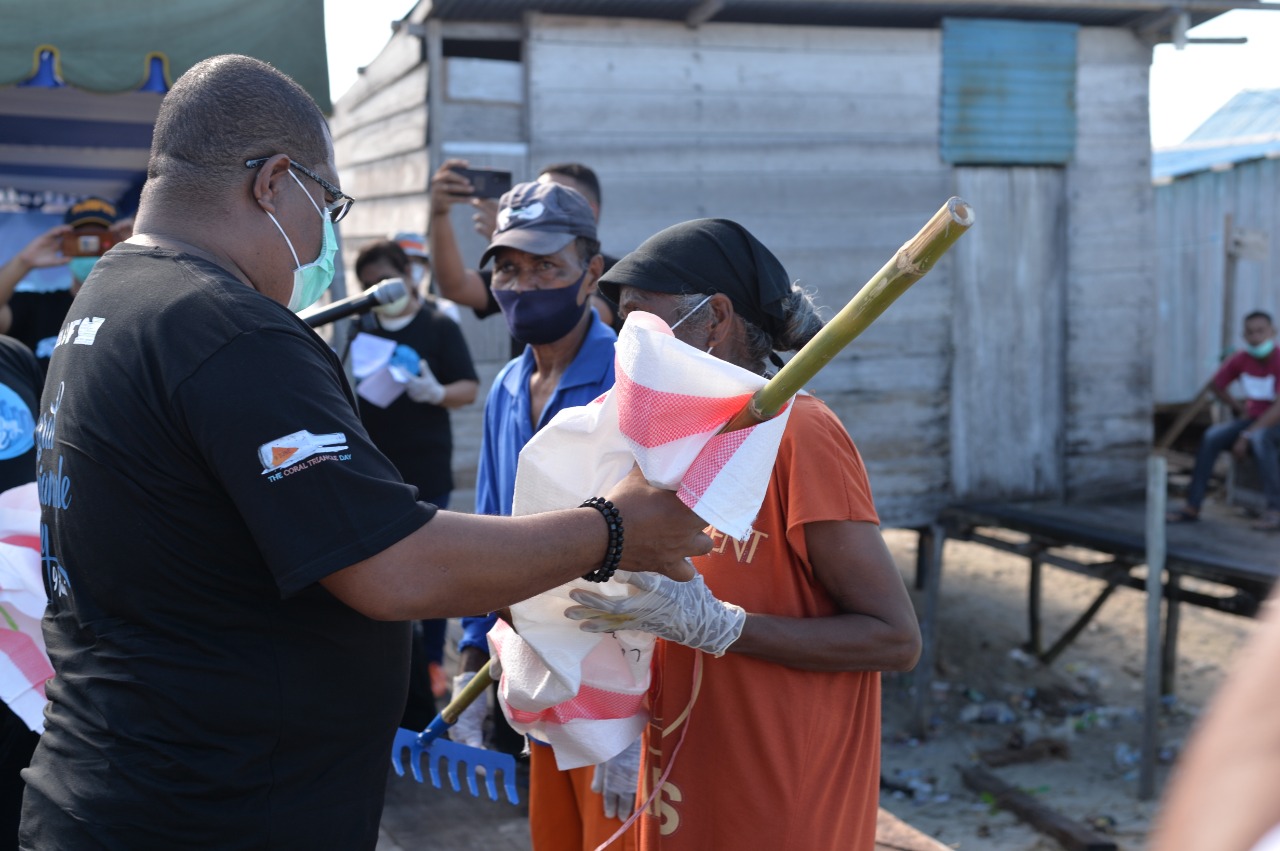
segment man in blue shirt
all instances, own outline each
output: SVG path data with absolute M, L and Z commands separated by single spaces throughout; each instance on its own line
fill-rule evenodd
M 494 259 L 492 290 L 514 338 L 525 345 L 523 353 L 505 366 L 496 377 L 486 401 L 476 487 L 476 514 L 511 515 L 519 451 L 560 410 L 589 403 L 613 386 L 615 332 L 600 320 L 590 302 L 603 268 L 593 211 L 585 198 L 575 190 L 552 182 L 519 184 L 501 198 L 496 231 L 480 262 L 482 267 Z M 463 618 L 464 635 L 459 645 L 464 673 L 457 678 L 455 692 L 489 656 L 486 635 L 496 617 Z M 482 744 L 479 726 L 484 710 L 478 705 L 455 730 L 468 744 Z
M 613 386 L 615 333 L 599 319 L 588 301 L 603 270 L 593 211 L 581 193 L 559 184 L 527 183 L 516 186 L 501 198 L 496 232 L 480 263 L 495 260 L 492 289 L 514 338 L 525 344 L 525 351 L 499 371 L 486 400 L 476 486 L 476 514 L 511 515 L 519 450 L 561 409 L 586 404 Z M 488 654 L 486 636 L 495 616 L 463 619 L 464 635 L 459 645 L 465 671 L 477 671 Z

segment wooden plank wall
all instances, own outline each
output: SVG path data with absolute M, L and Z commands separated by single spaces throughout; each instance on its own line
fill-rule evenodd
M 341 244 L 341 260 L 351 290 L 359 290 L 353 269 L 356 256 L 363 245 L 401 231 L 424 231 L 426 223 L 425 194 L 430 175 L 427 151 L 427 70 L 422 40 L 403 31 L 395 32 L 377 58 L 366 67 L 351 89 L 336 102 L 330 125 L 334 140 L 335 156 L 342 188 L 358 201 L 338 228 Z
M 353 263 L 360 248 L 372 240 L 383 239 L 398 231 L 426 232 L 428 221 L 428 188 L 436 164 L 430 162 L 428 139 L 428 68 L 422 39 L 398 31 L 352 89 L 336 105 L 332 123 L 336 157 L 343 188 L 359 201 L 340 227 L 345 268 L 354 283 Z M 459 81 L 465 97 L 445 98 L 430 130 L 441 135 L 445 154 L 467 157 L 472 165 L 511 168 L 518 180 L 527 177 L 527 162 L 523 152 L 523 105 L 518 103 L 483 103 L 464 77 Z M 454 464 L 457 486 L 452 507 L 471 510 L 483 398 L 475 405 L 451 411 L 455 442 Z M 469 310 L 462 310 L 461 323 L 482 381 L 482 395 L 509 353 L 509 341 L 501 317 L 479 323 Z M 485 243 L 473 234 L 469 206 L 456 205 L 452 220 L 466 256 L 478 259 Z M 482 77 L 484 68 L 476 69 L 477 60 L 445 60 L 442 75 Z
M 598 170 L 603 186 L 602 238 L 606 251 L 621 255 L 664 226 L 695 217 L 718 216 L 739 220 L 774 250 L 792 275 L 834 313 L 951 194 L 951 173 L 937 157 L 940 33 L 927 31 L 707 24 L 694 30 L 677 23 L 534 16 L 529 19 L 530 160 L 536 164 L 554 159 L 579 160 Z M 948 491 L 949 271 L 944 262 L 823 373 L 812 389 L 840 415 L 865 454 L 882 518 L 890 526 L 927 522 Z
M 1150 174 L 1148 79 L 1151 51 L 1125 29 L 1081 28 L 1077 90 L 1078 134 L 1075 159 L 1067 169 L 1068 226 L 1066 424 L 1066 496 L 1072 500 L 1145 487 L 1145 458 L 1152 441 L 1152 359 L 1155 317 L 1155 216 Z
M 1267 159 L 1244 162 L 1226 171 L 1204 171 L 1155 188 L 1158 258 L 1158 321 L 1155 328 L 1155 403 L 1165 404 L 1189 401 L 1214 371 L 1222 355 L 1222 313 L 1224 305 L 1225 216 L 1232 215 L 1235 228 L 1257 231 L 1267 236 L 1266 251 L 1259 257 L 1244 258 L 1237 261 L 1232 343 L 1239 347 L 1242 318 L 1254 309 L 1263 309 L 1280 319 L 1280 289 L 1276 285 L 1276 274 L 1280 269 L 1280 161 Z
M 951 443 L 952 497 L 959 500 L 1058 498 L 1064 493 L 1063 458 L 1064 430 L 1066 231 L 1065 169 L 1054 167 L 981 168 L 956 168 L 957 193 L 979 211 L 977 225 L 951 250 L 956 267 L 954 296 Z

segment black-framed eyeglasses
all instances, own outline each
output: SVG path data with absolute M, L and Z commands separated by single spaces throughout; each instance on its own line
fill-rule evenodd
M 348 213 L 355 200 L 344 193 L 332 184 L 311 170 L 290 159 L 290 166 L 319 184 L 334 200 L 325 204 L 325 208 L 330 214 L 330 220 L 334 223 L 341 221 Z M 250 169 L 257 169 L 266 163 L 271 157 L 263 157 L 246 161 L 245 166 Z

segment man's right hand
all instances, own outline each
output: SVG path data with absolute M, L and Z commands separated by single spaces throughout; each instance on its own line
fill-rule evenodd
M 473 198 L 474 189 L 469 180 L 451 169 L 455 167 L 467 168 L 468 162 L 464 159 L 448 159 L 438 168 L 431 180 L 429 196 L 430 200 L 430 212 L 432 216 L 447 215 L 454 204 L 468 202 Z
M 497 216 L 499 208 L 498 199 L 490 199 L 476 198 L 471 201 L 472 205 L 475 210 L 472 217 L 474 231 L 487 242 L 491 241 L 497 228 Z
M 45 232 L 30 242 L 18 253 L 17 258 L 27 269 L 44 268 L 67 264 L 69 259 L 61 254 L 62 236 L 73 229 L 68 225 L 58 225 Z
M 713 541 L 703 530 L 707 524 L 683 504 L 674 492 L 652 487 L 646 481 L 638 466 L 637 466 L 605 496 L 617 506 L 624 524 L 624 541 L 620 569 L 631 571 L 653 571 L 679 581 L 691 580 L 695 573 L 685 557 L 707 554 L 711 550 Z

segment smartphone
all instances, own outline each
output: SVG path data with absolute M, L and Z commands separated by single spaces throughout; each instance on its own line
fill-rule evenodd
M 115 242 L 114 236 L 106 229 L 86 231 L 84 229 L 63 234 L 60 253 L 65 257 L 99 256 L 105 253 Z
M 469 180 L 472 185 L 474 197 L 485 198 L 499 198 L 512 188 L 512 171 L 487 168 L 474 168 L 452 167 L 451 170 Z

